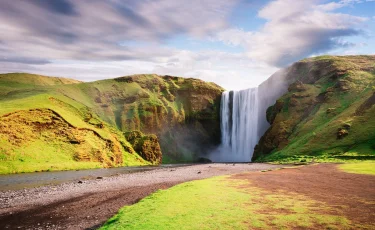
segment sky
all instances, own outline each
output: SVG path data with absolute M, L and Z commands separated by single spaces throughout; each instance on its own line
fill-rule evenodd
M 78 79 L 84 81 L 91 81 L 134 74 L 149 73 L 197 78 L 216 83 L 228 90 L 237 90 L 256 87 L 276 71 L 304 58 L 320 55 L 338 55 L 375 54 L 375 0 L 275 0 L 269 1 L 259 0 L 78 0 L 0 0 L 0 73 L 24 72 Z

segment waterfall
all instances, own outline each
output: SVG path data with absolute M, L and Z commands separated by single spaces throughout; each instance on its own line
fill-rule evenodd
M 258 106 L 259 101 L 258 98 L 258 87 L 245 90 L 237 91 L 227 91 L 222 94 L 221 103 L 221 123 L 222 145 L 220 161 L 237 162 L 247 162 L 251 160 L 253 150 L 259 139 L 258 132 L 258 113 L 259 115 Z
M 259 140 L 270 126 L 266 119 L 266 112 L 267 108 L 275 103 L 277 99 L 287 91 L 289 85 L 293 79 L 286 79 L 286 75 L 284 70 L 280 70 L 256 88 L 252 88 L 238 91 L 224 91 L 221 97 L 221 110 L 220 114 L 221 120 L 221 131 L 222 141 L 221 146 L 213 151 L 206 157 L 215 162 L 250 162 L 254 151 L 254 147 L 257 145 Z

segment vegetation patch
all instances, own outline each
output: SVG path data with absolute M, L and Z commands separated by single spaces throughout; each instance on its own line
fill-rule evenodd
M 348 219 L 341 215 L 339 209 L 298 194 L 287 193 L 280 191 L 272 193 L 253 186 L 246 179 L 232 179 L 228 177 L 217 177 L 208 179 L 184 183 L 166 190 L 160 190 L 136 204 L 122 208 L 117 215 L 110 219 L 101 229 L 284 229 L 305 228 L 328 229 L 339 229 L 348 228 L 351 223 Z
M 375 161 L 368 161 L 364 162 L 350 163 L 344 164 L 339 166 L 340 169 L 346 172 L 360 174 L 364 174 L 375 175 Z
M 96 131 L 97 124 L 87 124 L 83 127 L 75 126 L 70 123 L 53 110 L 47 109 L 32 109 L 28 110 L 22 110 L 0 116 L 0 174 L 26 172 L 95 168 L 102 167 L 112 167 L 126 165 L 140 165 L 146 163 L 132 149 L 130 145 L 108 127 L 101 122 L 101 132 Z M 85 121 L 92 122 L 91 118 Z

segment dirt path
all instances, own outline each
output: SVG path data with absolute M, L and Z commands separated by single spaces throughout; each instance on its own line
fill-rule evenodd
M 105 221 L 116 213 L 122 207 L 126 205 L 130 205 L 135 203 L 141 199 L 160 189 L 166 189 L 178 183 L 177 181 L 173 183 L 163 183 L 144 186 L 138 186 L 124 189 L 105 192 L 92 193 L 66 200 L 61 201 L 47 205 L 24 210 L 9 215 L 0 216 L 0 229 L 13 229 L 17 228 L 26 229 L 81 229 L 90 228 L 94 229 L 99 226 Z
M 47 186 L 38 188 L 15 191 L 0 192 L 0 229 L 95 229 L 112 216 L 123 206 L 132 204 L 160 189 L 165 189 L 182 182 L 193 180 L 206 178 L 214 176 L 232 174 L 244 172 L 265 170 L 276 168 L 280 168 L 281 166 L 265 164 L 205 164 L 168 169 L 168 168 L 139 173 L 127 174 L 95 180 L 82 181 L 84 183 L 68 183 L 57 186 Z
M 286 194 L 290 193 L 294 194 L 296 193 L 307 196 L 315 200 L 324 202 L 343 213 L 347 218 L 355 223 L 373 226 L 375 227 L 375 176 L 355 174 L 343 172 L 337 169 L 337 165 L 333 164 L 321 164 L 264 172 L 257 172 L 233 175 L 231 179 L 245 179 L 249 180 L 251 186 L 258 187 L 263 189 L 270 193 Z

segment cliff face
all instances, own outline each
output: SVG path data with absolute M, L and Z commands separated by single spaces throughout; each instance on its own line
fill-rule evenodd
M 104 119 L 111 123 L 124 132 L 128 131 L 139 130 L 146 134 L 156 134 L 159 138 L 160 143 L 163 154 L 164 161 L 190 161 L 195 159 L 204 152 L 220 142 L 220 130 L 219 115 L 220 97 L 223 89 L 215 84 L 206 82 L 196 79 L 189 79 L 177 77 L 152 75 L 136 75 L 90 83 L 84 92 L 94 98 L 93 107 L 98 114 Z
M 298 156 L 340 158 L 371 158 L 375 153 L 375 106 L 372 106 L 375 102 L 375 56 L 347 56 L 339 57 L 323 56 L 303 60 L 278 73 L 283 80 L 289 84 L 285 94 L 278 99 L 275 104 L 267 109 L 266 118 L 271 125 L 261 139 L 254 152 L 253 159 L 258 161 L 279 160 Z
M 137 75 L 86 83 L 68 79 L 20 73 L 14 74 L 0 74 L 0 173 L 27 172 L 38 170 L 53 170 L 155 164 L 166 162 L 193 161 L 206 150 L 220 142 L 219 105 L 222 88 L 214 84 L 195 79 L 153 75 Z

